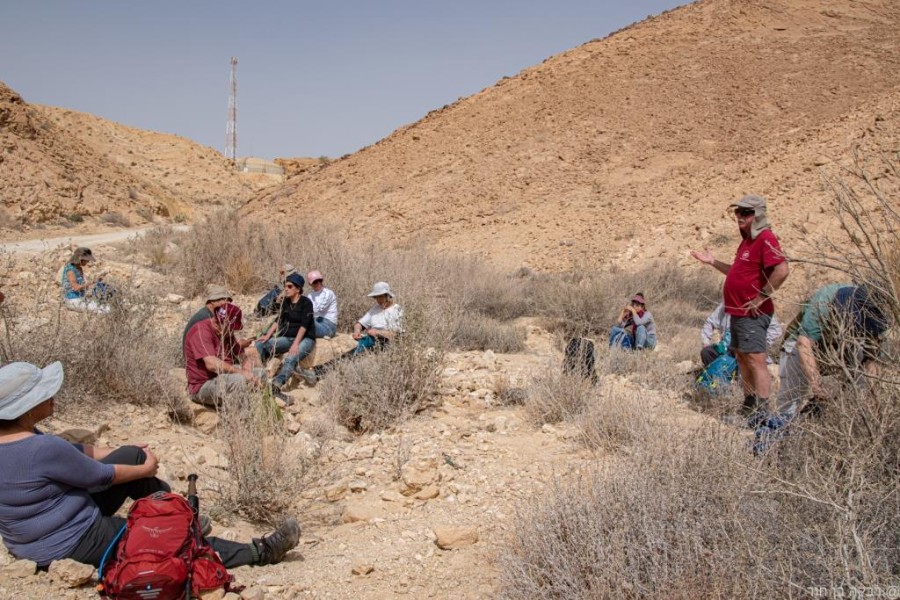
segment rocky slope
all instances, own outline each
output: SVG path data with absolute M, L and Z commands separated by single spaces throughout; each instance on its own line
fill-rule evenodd
M 788 249 L 803 251 L 835 225 L 824 211 L 831 197 L 822 187 L 820 168 L 846 162 L 856 148 L 870 155 L 900 149 L 900 85 L 895 74 L 900 66 L 900 6 L 890 0 L 847 3 L 839 0 L 701 0 L 565 52 L 477 94 L 440 109 L 351 156 L 301 172 L 281 186 L 260 192 L 245 209 L 256 218 L 278 220 L 286 211 L 311 211 L 341 220 L 358 232 L 376 232 L 400 245 L 422 238 L 443 247 L 481 254 L 502 265 L 554 269 L 604 265 L 632 258 L 685 257 L 687 248 L 705 243 L 733 249 L 734 225 L 724 207 L 736 196 L 754 191 L 770 198 L 772 218 Z
M 53 223 L 60 220 L 78 223 L 88 218 L 116 212 L 132 223 L 146 221 L 154 217 L 190 216 L 194 208 L 214 204 L 240 205 L 256 191 L 280 180 L 271 176 L 239 174 L 231 170 L 223 156 L 214 150 L 177 136 L 139 130 L 83 113 L 62 109 L 28 104 L 15 91 L 0 83 L 0 208 L 4 213 L 0 227 L 20 223 Z

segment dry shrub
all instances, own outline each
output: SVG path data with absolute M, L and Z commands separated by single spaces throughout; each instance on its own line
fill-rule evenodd
M 520 352 L 525 348 L 526 331 L 524 327 L 500 322 L 492 318 L 475 313 L 468 317 L 463 317 L 459 322 L 453 333 L 451 341 L 452 345 L 463 350 L 491 350 L 502 353 L 513 353 Z
M 172 225 L 158 225 L 144 231 L 142 235 L 130 237 L 126 250 L 131 255 L 142 255 L 145 259 L 147 266 L 161 273 L 167 273 L 171 271 L 171 267 L 175 261 L 178 244 L 186 236 L 182 233 L 176 232 Z
M 227 398 L 219 409 L 220 419 L 219 434 L 225 445 L 231 479 L 226 483 L 220 508 L 223 512 L 236 512 L 256 521 L 275 522 L 291 505 L 299 495 L 317 461 L 317 447 L 302 447 L 285 430 L 281 412 L 268 394 L 249 391 L 244 394 L 237 393 Z
M 442 353 L 432 348 L 426 348 L 411 340 L 406 339 L 395 341 L 382 351 L 344 361 L 336 368 L 336 372 L 325 379 L 322 385 L 321 399 L 332 404 L 339 423 L 356 433 L 378 431 L 401 421 L 423 409 L 434 401 L 440 379 Z
M 553 424 L 568 420 L 576 420 L 595 398 L 595 389 L 591 381 L 574 374 L 566 373 L 557 368 L 548 368 L 544 372 L 535 376 L 526 391 L 524 406 L 528 418 L 534 425 Z
M 599 390 L 584 407 L 574 420 L 580 430 L 582 443 L 590 449 L 613 450 L 629 445 L 647 437 L 651 428 L 662 417 L 660 407 L 652 405 L 646 398 L 644 393 L 633 390 L 630 394 L 618 389 L 613 385 L 606 385 L 603 389 Z
M 527 390 L 514 385 L 507 374 L 503 373 L 497 373 L 492 379 L 492 383 L 491 388 L 495 399 L 498 404 L 506 406 L 522 405 L 526 402 L 528 395 Z
M 159 326 L 159 315 L 162 309 L 158 299 L 122 285 L 111 306 L 111 311 L 105 315 L 73 312 L 64 308 L 61 300 L 11 307 L 3 312 L 4 328 L 0 349 L 4 361 L 19 360 L 41 365 L 60 359 L 65 369 L 65 382 L 60 396 L 64 401 L 61 407 L 65 411 L 68 400 L 81 402 L 85 397 L 145 404 L 172 405 L 180 393 L 167 373 L 180 355 L 178 336 L 166 334 Z
M 125 215 L 119 212 L 108 212 L 101 215 L 100 220 L 104 223 L 119 227 L 129 227 L 132 225 L 130 220 L 127 215 Z

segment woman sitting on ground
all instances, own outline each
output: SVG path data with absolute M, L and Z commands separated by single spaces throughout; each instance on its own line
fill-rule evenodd
M 54 414 L 54 397 L 63 383 L 62 363 L 56 362 L 42 369 L 28 363 L 14 362 L 0 367 L 0 535 L 9 551 L 18 558 L 31 560 L 44 568 L 53 561 L 68 558 L 97 567 L 106 551 L 125 522 L 124 518 L 113 516 L 127 498 L 137 499 L 159 491 L 170 491 L 169 485 L 156 477 L 158 460 L 145 444 L 126 446 L 113 450 L 69 443 L 56 436 L 42 434 L 35 425 Z M 300 533 L 296 520 L 289 519 L 270 535 L 244 544 L 212 537 L 206 539 L 229 568 L 250 564 L 271 564 L 281 561 L 289 550 L 297 545 Z
M 384 282 L 376 282 L 368 296 L 375 300 L 375 305 L 361 318 L 354 324 L 353 339 L 358 342 L 356 349 L 351 352 L 358 354 L 376 348 L 381 348 L 398 334 L 402 332 L 402 322 L 403 314 L 401 306 L 396 304 L 388 283 Z
M 639 292 L 632 297 L 630 304 L 623 309 L 619 316 L 618 322 L 611 330 L 609 343 L 610 347 L 619 347 L 625 349 L 641 350 L 645 349 L 652 350 L 656 347 L 656 329 L 652 314 L 646 308 L 646 303 L 643 293 Z
M 106 298 L 107 287 L 103 280 L 104 274 L 102 273 L 96 276 L 94 281 L 87 281 L 84 272 L 84 267 L 96 259 L 89 248 L 79 247 L 73 253 L 61 272 L 61 283 L 65 305 L 74 310 L 101 313 L 109 313 L 109 307 L 102 303 Z

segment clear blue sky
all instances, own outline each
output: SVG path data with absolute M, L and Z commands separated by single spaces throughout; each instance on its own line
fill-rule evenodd
M 236 2 L 229 0 L 4 0 L 0 9 L 0 78 L 29 101 L 85 111 L 135 127 L 179 134 L 224 152 L 230 56 L 238 56 L 238 154 L 268 157 L 343 155 L 375 142 L 400 126 L 418 120 L 429 111 L 469 95 L 546 58 L 680 4 L 687 0 L 347 0 Z

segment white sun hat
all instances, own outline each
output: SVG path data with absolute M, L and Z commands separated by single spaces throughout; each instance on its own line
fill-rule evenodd
M 23 362 L 14 362 L 0 367 L 0 420 L 15 420 L 36 406 L 54 396 L 59 390 L 63 382 L 63 365 L 58 361 L 41 369 L 32 364 Z
M 373 287 L 372 291 L 368 295 L 368 297 L 374 297 L 382 295 L 387 295 L 393 298 L 394 296 L 390 289 L 389 283 L 385 282 L 376 282 Z

